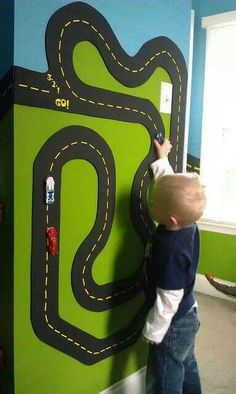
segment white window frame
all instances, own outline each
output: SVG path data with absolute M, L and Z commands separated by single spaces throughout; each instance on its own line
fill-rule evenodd
M 202 230 L 215 232 L 220 233 L 236 235 L 236 223 L 227 223 L 210 219 L 201 218 L 198 222 L 199 228 Z M 222 13 L 202 18 L 202 28 L 210 29 L 223 26 L 232 24 L 236 24 L 236 11 L 232 11 L 230 12 Z M 204 117 L 202 120 L 202 125 L 204 122 Z

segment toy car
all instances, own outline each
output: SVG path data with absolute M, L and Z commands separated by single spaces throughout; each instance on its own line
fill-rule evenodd
M 58 236 L 57 229 L 54 227 L 47 227 L 47 249 L 49 253 L 49 254 L 53 255 L 57 255 L 58 253 Z
M 162 145 L 164 141 L 163 135 L 162 132 L 158 132 L 157 134 L 156 132 L 155 138 L 158 142 L 161 146 Z
M 45 198 L 46 204 L 53 204 L 54 202 L 55 186 L 55 182 L 53 177 L 52 176 L 48 176 L 45 181 L 46 183 L 46 193 Z

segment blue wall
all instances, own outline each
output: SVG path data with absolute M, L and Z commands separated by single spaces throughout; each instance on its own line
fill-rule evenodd
M 194 43 L 193 66 L 192 91 L 191 97 L 190 122 L 188 153 L 200 158 L 201 131 L 202 121 L 203 93 L 204 83 L 205 54 L 206 34 L 206 30 L 201 28 L 201 18 L 207 16 L 230 11 L 236 10 L 236 0 L 192 0 L 193 6 L 195 12 L 195 20 Z
M 163 35 L 168 37 L 174 41 L 179 47 L 188 63 L 190 22 L 190 17 L 192 0 L 87 0 L 85 2 L 95 7 L 107 19 L 124 49 L 131 55 L 135 54 L 145 42 L 155 37 Z M 25 67 L 34 70 L 44 72 L 48 70 L 44 47 L 45 37 L 45 31 L 47 23 L 52 14 L 59 8 L 74 1 L 62 0 L 51 0 L 46 2 L 45 0 L 15 0 L 15 47 L 14 51 L 15 55 L 14 61 L 15 65 Z
M 169 37 L 180 47 L 188 65 L 189 47 L 190 17 L 191 6 L 195 11 L 194 53 L 193 60 L 193 74 L 190 117 L 190 124 L 188 153 L 200 158 L 203 93 L 205 54 L 205 30 L 201 28 L 201 17 L 236 10 L 236 0 L 112 0 L 87 0 L 86 2 L 94 7 L 104 15 L 110 24 L 122 46 L 130 55 L 134 55 L 145 42 L 155 37 L 163 35 Z M 15 0 L 15 29 L 14 64 L 34 70 L 44 72 L 48 69 L 44 45 L 46 25 L 51 15 L 59 8 L 71 2 L 67 0 L 50 0 L 45 7 L 45 0 Z M 0 5 L 0 38 L 4 37 L 0 46 L 0 76 L 4 74 L 13 63 L 13 24 L 14 14 L 13 10 L 14 0 L 1 0 Z M 127 19 L 132 25 L 127 26 Z

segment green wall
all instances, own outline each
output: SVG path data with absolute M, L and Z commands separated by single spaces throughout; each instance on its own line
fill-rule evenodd
M 205 231 L 201 231 L 201 251 L 199 269 L 199 273 L 212 273 L 215 277 L 219 278 L 233 282 L 236 282 L 236 237 L 233 235 L 224 234 Z
M 14 231 L 16 235 L 14 249 L 14 303 L 15 307 L 14 324 L 15 392 L 19 394 L 24 393 L 72 393 L 95 394 L 137 370 L 145 365 L 147 348 L 141 341 L 126 350 L 92 366 L 87 366 L 45 344 L 38 339 L 33 330 L 30 319 L 30 271 L 31 249 L 32 183 L 32 168 L 36 155 L 48 138 L 64 127 L 71 125 L 84 125 L 93 129 L 103 137 L 111 148 L 115 160 L 117 181 L 115 215 L 110 237 L 105 247 L 94 263 L 93 274 L 95 280 L 99 285 L 132 275 L 140 263 L 144 252 L 143 244 L 134 229 L 130 217 L 130 196 L 132 181 L 139 164 L 148 153 L 150 146 L 150 137 L 143 125 L 91 117 L 23 106 L 14 105 L 14 152 L 15 224 Z M 96 171 L 89 162 L 81 160 L 72 160 L 65 165 L 62 172 L 61 221 L 59 267 L 59 311 L 62 318 L 74 325 L 99 338 L 103 338 L 123 328 L 133 317 L 145 298 L 142 294 L 120 306 L 100 313 L 86 310 L 75 301 L 71 287 L 71 266 L 75 252 L 90 230 L 95 220 L 97 201 L 97 178 Z M 75 67 L 81 79 L 91 85 L 102 86 L 114 91 L 126 93 L 129 89 L 121 85 L 110 76 L 103 65 L 98 52 L 88 43 L 78 45 L 74 53 Z M 142 97 L 147 97 L 157 105 L 160 96 L 160 81 L 170 81 L 169 77 L 163 69 L 159 68 L 144 86 L 132 89 L 132 94 Z M 84 67 L 79 68 L 76 62 L 78 51 L 84 60 L 89 56 L 97 66 L 89 70 Z M 170 119 L 169 115 L 164 115 L 163 120 L 168 136 Z
M 15 317 L 14 321 L 15 343 L 15 385 L 16 393 L 65 393 L 65 387 L 67 393 L 96 393 L 128 374 L 143 366 L 146 352 L 143 345 L 139 344 L 120 354 L 91 366 L 86 366 L 38 340 L 33 331 L 30 319 L 30 279 L 31 233 L 32 181 L 32 166 L 34 158 L 44 142 L 53 134 L 64 126 L 82 124 L 93 127 L 96 122 L 96 131 L 105 136 L 117 160 L 118 194 L 128 193 L 130 186 L 128 178 L 132 175 L 141 158 L 141 153 L 147 152 L 148 144 L 145 140 L 145 131 L 143 127 L 125 123 L 94 119 L 76 115 L 65 114 L 52 111 L 15 106 L 15 234 L 19 234 L 15 239 L 15 301 Z M 142 295 L 137 297 L 124 306 L 117 307 L 112 310 L 99 313 L 86 310 L 77 304 L 72 293 L 70 280 L 71 266 L 75 252 L 93 224 L 96 207 L 96 177 L 94 169 L 88 162 L 73 160 L 66 165 L 63 171 L 62 183 L 60 256 L 59 261 L 60 270 L 59 301 L 60 316 L 71 323 L 99 338 L 105 337 L 123 327 L 134 314 L 143 299 Z M 128 209 L 126 197 L 123 201 L 117 200 L 115 219 L 109 241 L 94 265 L 94 277 L 97 283 L 108 282 L 131 273 L 140 262 L 140 258 L 143 254 L 143 248 L 131 225 L 125 218 Z M 129 159 L 126 150 L 127 144 L 131 145 Z M 129 233 L 129 245 L 123 245 L 127 240 L 127 233 Z M 138 145 L 140 154 L 134 154 Z M 127 177 L 123 176 L 125 166 Z M 70 189 L 74 193 L 67 193 Z

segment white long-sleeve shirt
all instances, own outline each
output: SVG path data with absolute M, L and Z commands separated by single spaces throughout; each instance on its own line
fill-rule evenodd
M 165 290 L 158 287 L 156 289 L 156 298 L 155 302 L 153 306 L 148 313 L 145 325 L 143 329 L 143 336 L 148 339 L 148 340 L 157 344 L 161 343 L 170 325 L 172 319 L 178 309 L 178 307 L 183 297 L 184 289 L 174 290 Z M 165 175 L 174 173 L 172 167 L 171 167 L 167 158 L 163 158 L 158 160 L 151 164 L 151 168 L 155 179 Z

